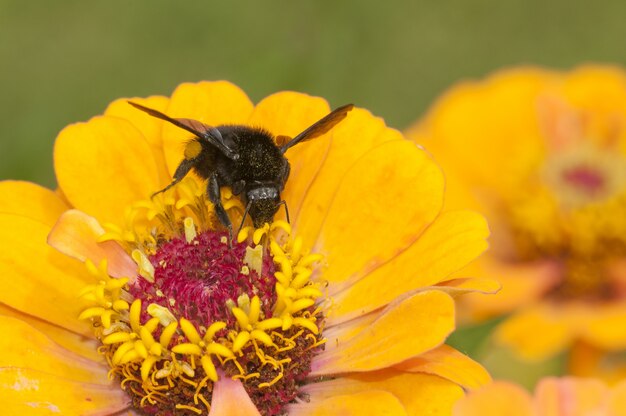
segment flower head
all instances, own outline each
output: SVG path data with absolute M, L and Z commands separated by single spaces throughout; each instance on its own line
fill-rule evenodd
M 65 128 L 55 144 L 55 167 L 59 184 L 57 193 L 21 181 L 0 183 L 9 200 L 2 200 L 0 263 L 5 280 L 1 323 L 15 334 L 12 346 L 4 345 L 2 400 L 12 413 L 40 407 L 68 414 L 92 412 L 111 414 L 126 409 L 157 415 L 184 414 L 336 414 L 387 411 L 400 414 L 449 409 L 466 389 L 483 384 L 490 378 L 478 364 L 442 343 L 454 327 L 454 296 L 470 291 L 494 291 L 493 282 L 450 276 L 486 249 L 487 227 L 482 217 L 469 211 L 442 211 L 443 175 L 426 153 L 366 111 L 358 108 L 327 134 L 287 151 L 292 171 L 282 195 L 289 207 L 291 224 L 281 212 L 261 228 L 245 227 L 232 243 L 205 195 L 205 182 L 192 176 L 151 199 L 150 195 L 170 183 L 189 136 L 183 131 L 138 111 L 121 100 L 110 105 L 103 116 Z M 226 81 L 180 85 L 172 96 L 132 100 L 172 116 L 195 119 L 209 125 L 238 124 L 262 127 L 273 134 L 293 136 L 330 111 L 324 100 L 290 92 L 276 93 L 254 106 L 240 89 Z M 245 209 L 229 187 L 222 188 L 221 203 L 235 225 Z M 32 356 L 21 354 L 24 344 Z
M 566 73 L 530 68 L 503 71 L 481 82 L 468 82 L 455 87 L 442 97 L 424 120 L 414 126 L 408 134 L 420 143 L 425 143 L 447 172 L 450 193 L 449 206 L 461 204 L 475 208 L 487 214 L 493 233 L 493 250 L 474 265 L 475 270 L 501 280 L 503 291 L 492 299 L 468 299 L 474 316 L 483 317 L 515 311 L 514 315 L 499 327 L 498 338 L 527 358 L 542 358 L 570 348 L 574 342 L 583 341 L 601 349 L 618 351 L 626 349 L 624 286 L 626 275 L 626 121 L 626 76 L 621 70 L 611 67 L 588 66 Z

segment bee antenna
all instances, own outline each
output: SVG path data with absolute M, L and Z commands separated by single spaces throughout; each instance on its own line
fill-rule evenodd
M 277 205 L 279 208 L 282 204 L 284 206 L 286 214 L 286 217 L 287 223 L 290 223 L 289 211 L 288 210 L 287 204 L 285 200 L 281 200 Z
M 242 229 L 246 218 L 248 214 L 249 210 L 251 206 L 252 201 L 249 201 L 247 205 L 246 206 L 241 222 L 236 235 L 238 236 Z

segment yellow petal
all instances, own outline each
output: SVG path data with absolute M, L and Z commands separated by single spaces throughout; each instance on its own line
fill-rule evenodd
M 412 245 L 390 262 L 378 268 L 348 289 L 334 296 L 334 305 L 331 316 L 333 323 L 340 322 L 371 311 L 387 304 L 399 295 L 421 287 L 433 285 L 444 280 L 452 273 L 457 271 L 474 259 L 487 248 L 486 239 L 489 233 L 486 222 L 481 215 L 467 211 L 444 212 Z
M 0 368 L 0 400 L 3 414 L 10 415 L 27 415 L 32 416 L 56 414 L 65 415 L 76 415 L 80 414 L 101 415 L 114 414 L 128 408 L 128 395 L 115 384 L 108 386 L 71 381 L 64 378 L 29 369 L 13 368 Z
M 462 304 L 467 310 L 460 314 L 461 319 L 482 319 L 505 313 L 535 303 L 560 281 L 560 270 L 557 264 L 549 261 L 535 262 L 524 264 L 518 264 L 502 262 L 492 256 L 484 256 L 462 270 L 457 277 L 468 276 L 480 276 L 485 278 L 497 280 L 501 285 L 501 289 L 496 296 L 486 296 L 479 294 L 469 294 L 463 297 Z
M 484 367 L 475 361 L 451 347 L 445 344 L 426 352 L 417 357 L 412 358 L 400 364 L 394 365 L 394 368 L 400 370 L 407 372 L 418 372 L 436 375 L 451 381 L 467 389 L 472 389 L 480 387 L 487 384 L 491 381 L 491 377 Z
M 429 140 L 421 143 L 436 157 L 445 172 L 456 171 L 462 172 L 466 183 L 475 184 L 488 189 L 494 189 L 502 195 L 506 195 L 513 189 L 518 189 L 520 181 L 536 168 L 537 161 L 542 159 L 544 150 L 543 138 L 537 118 L 537 98 L 555 75 L 547 71 L 529 68 L 522 68 L 501 72 L 483 82 L 464 82 L 450 89 L 431 109 L 428 119 L 419 126 L 411 128 L 407 135 L 412 138 L 421 127 L 427 127 Z M 502 155 L 515 155 L 515 157 L 502 157 Z M 477 161 L 488 161 L 488 163 L 477 163 Z
M 76 381 L 99 384 L 109 384 L 106 364 L 102 359 L 95 363 L 61 347 L 36 329 L 24 322 L 12 317 L 0 316 L 0 332 L 6 335 L 0 338 L 0 367 L 15 367 L 32 369 Z
M 21 181 L 5 181 L 0 181 L 0 195 L 4 195 L 0 202 L 0 213 L 4 213 L 22 215 L 41 222 L 49 226 L 53 225 L 64 210 L 70 209 L 68 205 L 53 191 L 32 183 Z
M 452 296 L 456 296 L 469 293 L 494 294 L 501 289 L 500 283 L 495 280 L 476 278 L 459 278 L 451 280 L 444 281 L 433 287 L 448 293 Z
M 0 213 L 0 273 L 3 277 L 4 287 L 0 294 L 0 301 L 16 309 L 80 334 L 91 336 L 92 332 L 89 324 L 77 319 L 83 306 L 77 296 L 89 283 L 94 283 L 93 278 L 87 271 L 82 263 L 61 254 L 47 244 L 46 239 L 50 229 L 41 223 L 24 217 Z
M 315 251 L 327 253 L 328 267 L 324 274 L 325 280 L 344 283 L 332 286 L 335 291 L 350 285 L 377 267 L 392 259 L 416 240 L 438 214 L 442 204 L 444 182 L 442 173 L 426 153 L 410 142 L 398 140 L 384 143 L 363 156 L 342 179 L 323 225 Z
M 614 386 L 612 390 L 611 394 L 608 400 L 607 411 L 609 416 L 626 416 L 626 381 L 622 381 L 622 382 Z
M 162 96 L 152 96 L 147 98 L 142 98 L 136 97 L 119 99 L 112 102 L 105 111 L 103 115 L 121 118 L 131 122 L 142 134 L 151 147 L 153 157 L 156 162 L 161 182 L 165 186 L 171 179 L 166 168 L 161 134 L 162 122 L 160 119 L 150 116 L 143 112 L 131 106 L 128 101 L 135 102 L 139 104 L 165 113 L 170 98 Z
M 178 86 L 172 95 L 166 112 L 168 116 L 194 119 L 209 125 L 216 126 L 223 124 L 244 124 L 248 119 L 254 106 L 244 92 L 238 87 L 226 81 L 217 81 L 215 82 L 185 83 Z M 163 121 L 162 126 L 163 144 L 166 162 L 171 175 L 183 158 L 184 144 L 192 135 L 188 132 Z
M 215 383 L 213 393 L 211 405 L 210 416 L 261 416 L 247 393 L 240 380 L 233 380 L 220 374 L 219 380 Z
M 300 214 L 292 218 L 296 226 L 298 235 L 304 237 L 305 247 L 310 247 L 314 242 L 333 198 L 341 180 L 352 166 L 367 152 L 378 145 L 391 140 L 401 140 L 402 136 L 398 131 L 385 127 L 384 121 L 380 118 L 374 116 L 366 110 L 355 107 L 344 120 L 332 129 L 333 138 L 323 167 L 318 173 L 305 197 Z M 299 156 L 294 154 L 292 158 L 297 160 Z
M 322 400 L 305 403 L 293 404 L 288 406 L 288 414 L 296 416 L 325 416 L 329 415 L 354 416 L 369 415 L 392 416 L 404 416 L 408 414 L 398 399 L 392 394 L 385 391 L 373 390 L 351 394 L 339 395 Z
M 128 121 L 114 117 L 96 117 L 85 123 L 79 123 L 71 125 L 62 130 L 55 143 L 54 156 L 55 169 L 60 187 L 65 195 L 74 206 L 84 212 L 95 217 L 100 221 L 118 224 L 123 217 L 125 208 L 140 199 L 144 199 L 157 190 L 160 185 L 155 161 L 148 143 L 139 131 Z
M 393 394 L 401 403 L 409 415 L 429 415 L 434 414 L 446 415 L 451 413 L 451 409 L 454 404 L 463 394 L 462 388 L 452 382 L 432 375 L 404 372 L 393 369 L 384 369 L 378 371 L 354 374 L 323 382 L 306 384 L 301 390 L 311 398 L 311 403 L 341 395 L 360 393 L 376 390 L 385 391 Z M 366 412 L 362 414 L 377 414 Z
M 582 313 L 587 317 L 587 322 L 580 327 L 581 336 L 586 342 L 603 349 L 613 351 L 626 349 L 626 325 L 623 324 L 626 322 L 626 305 L 619 303 L 615 303 L 598 306 L 584 305 Z
M 358 333 L 347 336 L 332 338 L 327 334 L 327 349 L 314 358 L 311 375 L 316 376 L 351 371 L 367 371 L 388 367 L 425 352 L 440 345 L 454 328 L 454 302 L 450 296 L 440 291 L 425 291 L 393 303 L 375 320 L 364 327 Z M 345 332 L 351 332 L 348 325 Z
M 267 97 L 257 104 L 249 120 L 249 125 L 260 126 L 268 130 L 275 136 L 282 135 L 294 137 L 326 115 L 331 111 L 328 104 L 324 99 L 294 92 L 281 92 Z M 291 173 L 282 197 L 287 201 L 290 216 L 292 220 L 297 217 L 304 197 L 313 179 L 324 162 L 330 143 L 332 131 L 328 134 L 316 138 L 309 142 L 302 143 L 290 148 L 286 154 L 291 166 Z M 278 213 L 278 218 L 284 218 L 284 213 Z
M 97 242 L 98 237 L 104 234 L 104 230 L 95 218 L 89 216 L 78 210 L 69 210 L 64 213 L 52 229 L 47 240 L 49 244 L 64 254 L 82 261 L 89 259 L 95 264 L 99 264 L 103 259 L 107 259 L 107 270 L 110 275 L 116 277 L 129 277 L 132 284 L 137 274 L 137 265 L 118 243 L 114 241 Z
M 499 416 L 503 415 L 512 416 L 528 416 L 536 414 L 533 408 L 530 396 L 525 390 L 520 387 L 508 382 L 495 382 L 491 384 L 473 392 L 459 401 L 454 408 L 453 416 Z
M 538 305 L 521 311 L 505 321 L 497 328 L 495 336 L 499 342 L 514 350 L 523 358 L 533 360 L 539 360 L 547 358 L 563 350 L 572 342 L 574 333 L 570 322 L 566 319 L 556 310 L 546 305 Z

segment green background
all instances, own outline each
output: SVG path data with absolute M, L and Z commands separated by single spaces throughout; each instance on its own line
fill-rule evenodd
M 504 66 L 533 63 L 565 69 L 587 61 L 626 63 L 626 1 L 592 2 L 529 0 L 400 1 L 319 1 L 269 0 L 211 1 L 119 0 L 97 1 L 77 0 L 0 0 L 0 179 L 23 179 L 54 186 L 51 152 L 55 135 L 68 123 L 83 120 L 101 112 L 115 97 L 169 94 L 180 82 L 207 79 L 229 79 L 242 87 L 255 101 L 278 90 L 292 89 L 326 97 L 334 107 L 351 101 L 384 117 L 391 126 L 403 128 L 419 117 L 440 92 L 460 79 L 480 77 Z

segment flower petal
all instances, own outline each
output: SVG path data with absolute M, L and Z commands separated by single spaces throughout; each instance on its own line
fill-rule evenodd
M 164 96 L 152 96 L 147 98 L 141 98 L 137 97 L 120 99 L 113 101 L 107 108 L 103 114 L 106 116 L 118 117 L 130 121 L 142 134 L 149 144 L 152 150 L 152 154 L 156 162 L 161 181 L 167 183 L 171 178 L 166 168 L 161 132 L 162 125 L 162 121 L 143 112 L 131 106 L 127 101 L 131 101 L 158 111 L 165 112 L 169 104 L 169 98 Z
M 98 362 L 102 359 L 102 355 L 97 352 L 97 349 L 100 344 L 94 337 L 86 337 L 75 333 L 28 314 L 21 312 L 6 305 L 0 302 L 0 315 L 18 319 L 26 323 L 32 327 L 43 333 L 52 340 L 67 350 L 93 361 Z
M 131 281 L 137 274 L 137 265 L 118 243 L 114 241 L 97 242 L 98 238 L 105 232 L 96 219 L 78 210 L 69 210 L 62 215 L 48 236 L 48 244 L 65 254 L 82 262 L 88 259 L 98 265 L 103 259 L 107 260 L 109 275 L 116 277 L 131 277 Z
M 438 285 L 432 287 L 450 294 L 453 297 L 468 293 L 494 294 L 499 291 L 501 287 L 500 283 L 495 280 L 478 278 L 457 278 L 439 283 Z
M 324 99 L 294 92 L 281 92 L 267 97 L 257 104 L 249 120 L 250 125 L 259 126 L 269 131 L 276 136 L 282 135 L 294 137 L 319 120 L 330 112 L 328 104 Z M 305 194 L 326 158 L 330 144 L 331 133 L 294 147 L 290 148 L 286 154 L 291 166 L 290 178 L 281 196 L 288 202 L 289 216 L 295 219 L 298 215 Z
M 606 410 L 609 416 L 626 416 L 626 381 L 622 381 L 613 387 L 612 391 L 608 400 L 607 408 Z
M 50 228 L 41 223 L 28 218 L 15 215 L 0 214 L 0 274 L 3 278 L 3 289 L 0 293 L 0 301 L 16 309 L 80 334 L 91 336 L 91 329 L 88 324 L 77 320 L 82 304 L 77 298 L 84 286 L 93 282 L 84 265 L 58 252 L 45 242 Z
M 437 166 L 426 154 L 411 142 L 398 140 L 384 143 L 366 154 L 352 167 L 342 180 L 323 225 L 315 250 L 322 253 L 327 252 L 328 267 L 324 274 L 324 279 L 336 284 L 330 288 L 330 292 L 336 292 L 352 284 L 377 267 L 392 259 L 414 242 L 439 213 L 443 198 L 443 175 Z
M 360 323 L 359 332 L 350 327 L 350 322 L 346 322 L 343 332 L 326 333 L 328 341 L 326 349 L 313 359 L 311 376 L 334 374 L 343 372 L 368 371 L 388 367 L 425 352 L 440 345 L 454 328 L 454 302 L 450 296 L 440 291 L 433 290 L 418 293 L 393 303 L 372 322 Z
M 253 403 L 240 380 L 234 380 L 221 374 L 219 379 L 214 385 L 210 411 L 208 416 L 260 416 L 259 412 Z
M 102 222 L 118 223 L 123 216 L 125 208 L 137 200 L 144 199 L 159 188 L 159 179 L 156 166 L 150 146 L 141 133 L 128 121 L 115 117 L 94 117 L 89 122 L 70 125 L 61 131 L 55 143 L 54 156 L 55 169 L 60 187 L 67 198 L 75 207 L 97 218 Z
M 9 415 L 18 415 L 22 414 L 31 416 L 57 414 L 62 415 L 69 415 L 88 414 L 93 416 L 114 414 L 127 408 L 129 399 L 127 394 L 117 386 L 107 386 L 70 381 L 60 377 L 29 369 L 13 368 L 0 368 L 0 401 L 2 405 L 2 413 Z
M 457 271 L 474 259 L 487 248 L 486 238 L 489 234 L 487 225 L 483 217 L 467 210 L 443 213 L 407 250 L 401 253 L 394 259 L 375 270 L 346 290 L 334 296 L 334 307 L 332 311 L 332 323 L 341 322 L 384 306 L 398 296 L 417 288 L 433 285 L 445 279 L 452 273 Z
M 330 415 L 353 416 L 370 415 L 393 416 L 403 416 L 408 414 L 398 399 L 392 394 L 385 391 L 372 390 L 344 395 L 339 395 L 320 400 L 313 400 L 309 403 L 305 403 L 293 404 L 288 406 L 288 414 L 296 416 L 325 416 Z
M 600 306 L 594 305 L 579 305 L 582 309 L 580 313 L 586 318 L 584 323 L 580 325 L 581 338 L 592 345 L 611 351 L 622 350 L 626 348 L 626 321 L 626 306 L 622 303 L 608 303 Z
M 537 386 L 535 392 L 535 406 L 542 414 L 549 415 L 558 415 L 563 414 L 561 409 L 572 409 L 572 414 L 583 415 L 592 414 L 591 412 L 597 412 L 603 410 L 605 401 L 608 395 L 607 386 L 599 380 L 591 379 L 579 379 L 568 377 L 564 378 L 547 378 L 540 381 Z
M 426 373 L 436 375 L 451 381 L 467 389 L 474 389 L 485 385 L 491 381 L 491 377 L 484 367 L 475 361 L 451 347 L 445 344 L 399 364 L 394 365 L 393 368 L 407 372 L 415 372 Z
M 0 181 L 0 195 L 4 195 L 0 202 L 0 213 L 16 214 L 25 216 L 41 222 L 52 227 L 63 211 L 69 209 L 68 205 L 53 191 L 30 182 L 20 181 L 8 181 Z
M 571 343 L 574 337 L 574 333 L 570 321 L 563 318 L 562 314 L 547 305 L 537 305 L 521 311 L 515 314 L 500 325 L 496 330 L 495 336 L 499 342 L 513 349 L 523 358 L 531 360 L 539 360 L 547 358 L 561 351 Z
M 397 131 L 386 127 L 382 118 L 374 117 L 369 111 L 355 107 L 344 120 L 332 129 L 333 137 L 330 148 L 322 169 L 319 172 L 305 198 L 300 215 L 296 216 L 295 224 L 298 234 L 304 238 L 306 246 L 312 246 L 339 185 L 346 173 L 363 155 L 375 147 L 385 142 L 393 140 L 403 140 L 402 135 Z
M 108 385 L 110 382 L 107 377 L 107 370 L 102 359 L 100 364 L 86 359 L 71 352 L 54 343 L 45 335 L 26 323 L 16 318 L 5 316 L 0 316 L 0 332 L 8 336 L 0 337 L 0 367 L 14 367 L 31 369 L 54 375 L 79 382 Z
M 215 82 L 183 83 L 176 88 L 171 97 L 166 113 L 169 117 L 178 117 L 194 119 L 209 125 L 217 126 L 223 124 L 245 124 L 253 109 L 253 104 L 242 90 L 233 84 L 225 81 L 217 81 Z M 178 165 L 182 161 L 184 146 L 187 140 L 192 137 L 190 133 L 166 122 L 162 122 L 162 136 L 166 163 L 170 173 L 173 174 Z
M 462 306 L 467 308 L 467 313 L 463 314 L 466 319 L 482 319 L 508 312 L 521 307 L 535 303 L 548 291 L 556 285 L 561 279 L 559 265 L 551 261 L 545 261 L 522 264 L 503 262 L 491 256 L 484 256 L 462 270 L 459 274 L 466 276 L 479 276 L 499 281 L 502 287 L 496 296 L 468 295 L 463 297 Z
M 384 369 L 379 371 L 353 374 L 326 381 L 304 385 L 302 391 L 310 397 L 312 404 L 318 401 L 350 394 L 366 393 L 379 390 L 391 393 L 400 401 L 409 415 L 450 414 L 453 405 L 463 394 L 463 389 L 456 384 L 433 375 L 398 371 L 394 369 Z M 360 414 L 379 414 L 365 410 Z
M 527 416 L 535 414 L 530 396 L 525 390 L 518 386 L 508 382 L 498 381 L 473 392 L 463 398 L 454 406 L 453 416 L 500 416 L 505 414 L 508 416 Z

